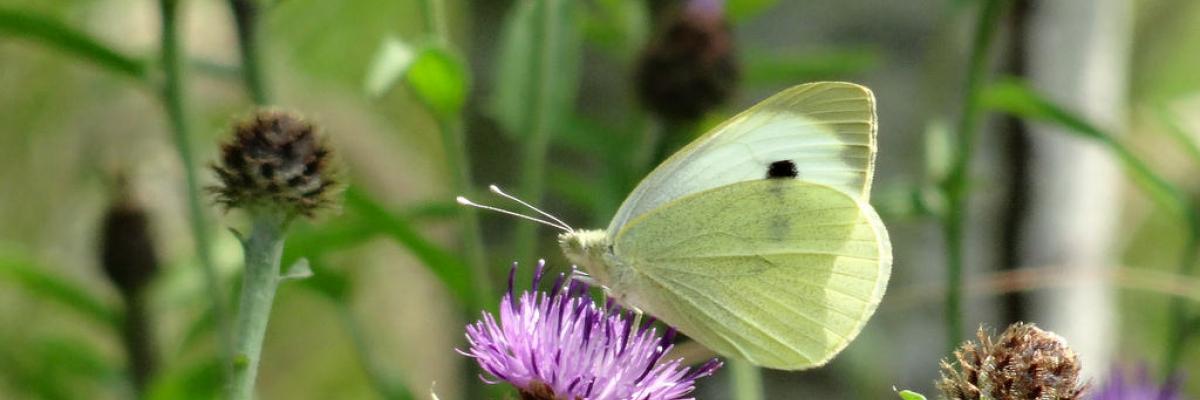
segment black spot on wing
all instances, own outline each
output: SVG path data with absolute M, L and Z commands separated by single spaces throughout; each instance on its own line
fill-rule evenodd
M 798 171 L 796 166 L 791 160 L 779 160 L 771 163 L 768 167 L 766 178 L 769 179 L 781 179 L 796 178 L 798 175 Z

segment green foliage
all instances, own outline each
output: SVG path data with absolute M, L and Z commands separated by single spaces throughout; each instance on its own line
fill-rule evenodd
M 822 80 L 845 80 L 850 75 L 860 73 L 877 67 L 880 62 L 878 52 L 870 49 L 838 49 L 810 54 L 781 54 L 764 50 L 750 51 L 743 58 L 745 62 L 745 81 L 747 85 L 771 87 L 789 86 L 797 83 Z
M 459 114 L 466 100 L 468 87 L 468 72 L 462 61 L 444 47 L 430 45 L 422 48 L 408 70 L 406 82 L 417 97 L 432 111 L 443 118 L 447 118 Z
M 7 281 L 25 290 L 33 296 L 62 305 L 84 317 L 116 331 L 119 327 L 122 319 L 121 313 L 102 300 L 90 294 L 90 291 L 79 285 L 57 276 L 50 272 L 51 268 L 33 261 L 29 257 L 10 249 L 0 249 L 0 281 Z
M 926 397 L 924 395 L 911 391 L 907 390 L 903 390 L 898 392 L 899 397 L 904 400 L 926 400 Z
M 145 397 L 149 400 L 197 400 L 219 398 L 222 379 L 222 369 L 217 359 L 211 358 L 194 364 L 174 369 L 167 372 L 153 383 Z
M 374 224 L 376 228 L 406 248 L 432 272 L 463 305 L 477 306 L 485 299 L 478 299 L 472 285 L 472 278 L 466 265 L 458 258 L 425 239 L 408 221 L 388 211 L 360 190 L 352 187 L 346 193 L 346 208 Z
M 550 132 L 556 132 L 563 122 L 558 116 L 566 115 L 574 103 L 578 85 L 582 38 L 579 15 L 575 1 L 549 0 L 517 2 L 505 19 L 500 41 L 494 92 L 487 105 L 489 114 L 498 122 L 504 132 L 514 137 L 527 138 L 534 133 L 538 118 L 550 118 L 546 125 Z M 542 18 L 546 12 L 553 13 L 552 18 Z
M 87 61 L 110 72 L 139 80 L 144 79 L 147 67 L 144 62 L 123 54 L 107 45 L 100 42 L 86 33 L 79 31 L 56 20 L 24 11 L 0 8 L 0 34 L 19 36 L 38 41 L 71 55 Z
M 468 91 L 468 72 L 462 61 L 445 47 L 434 42 L 417 45 L 407 43 L 395 37 L 389 36 L 383 40 L 381 46 L 369 68 L 364 85 L 366 93 L 373 97 L 379 97 L 388 91 L 398 82 L 405 82 L 419 101 L 440 118 L 449 118 L 458 114 L 465 103 Z
M 1191 215 L 1190 201 L 1181 190 L 1150 169 L 1147 163 L 1113 135 L 1093 125 L 1078 115 L 1055 104 L 1020 81 L 1013 79 L 997 81 L 984 91 L 982 101 L 985 106 L 994 110 L 1009 113 L 1018 117 L 1030 120 L 1051 123 L 1063 128 L 1068 132 L 1100 143 L 1109 149 L 1134 180 L 1161 206 L 1181 216 Z
M 394 36 L 388 36 L 382 41 L 381 45 L 369 67 L 364 84 L 365 91 L 369 96 L 378 97 L 390 90 L 406 73 L 417 57 L 418 50 L 409 44 Z
M 593 8 L 584 13 L 583 20 L 584 36 L 588 43 L 596 46 L 619 60 L 629 62 L 641 47 L 649 35 L 649 15 L 645 2 L 621 0 L 601 0 L 594 2 Z
M 776 4 L 779 0 L 728 0 L 726 3 L 726 11 L 732 20 L 740 22 L 744 21 L 765 12 Z

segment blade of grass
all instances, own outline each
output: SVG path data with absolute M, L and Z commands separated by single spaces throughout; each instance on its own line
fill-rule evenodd
M 1183 128 L 1178 119 L 1165 105 L 1159 105 L 1152 108 L 1155 115 L 1166 128 L 1166 132 L 1177 142 L 1195 163 L 1200 163 L 1200 146 L 1191 134 Z
M 54 19 L 20 10 L 0 8 L 0 33 L 28 38 L 80 58 L 111 72 L 145 82 L 148 68 L 145 62 L 124 54 L 85 33 Z
M 354 186 L 346 191 L 346 208 L 375 224 L 392 239 L 406 248 L 432 272 L 463 305 L 473 309 L 481 309 L 483 299 L 474 289 L 468 266 L 458 258 L 425 239 L 409 222 L 398 216 L 389 212 L 365 193 Z
M 49 273 L 50 269 L 12 251 L 0 251 L 0 280 L 9 281 L 39 298 L 56 302 L 99 324 L 109 327 L 115 332 L 121 328 L 122 315 L 118 310 L 100 299 L 90 294 L 86 288 Z
M 1126 172 L 1139 187 L 1148 194 L 1156 204 L 1179 218 L 1187 235 L 1186 244 L 1181 250 L 1178 269 L 1179 275 L 1192 276 L 1200 249 L 1200 214 L 1186 192 L 1153 171 L 1145 161 L 1110 133 L 1090 123 L 1085 119 L 1057 105 L 1019 81 L 1009 79 L 996 82 L 988 88 L 984 101 L 989 108 L 1009 113 L 1021 118 L 1055 124 L 1069 132 L 1100 143 L 1113 154 Z M 1189 319 L 1189 308 L 1184 299 L 1175 298 L 1171 300 L 1169 336 L 1166 342 L 1165 371 L 1174 371 L 1178 365 L 1185 346 L 1190 338 Z
M 1024 119 L 1054 124 L 1066 129 L 1066 131 L 1100 143 L 1112 153 L 1138 186 L 1150 195 L 1151 199 L 1164 208 L 1181 217 L 1186 217 L 1190 212 L 1191 202 L 1183 191 L 1153 171 L 1145 161 L 1134 153 L 1113 135 L 1091 124 L 1081 117 L 1050 101 L 1017 79 L 1001 79 L 989 86 L 984 93 L 983 103 L 990 109 L 1011 114 Z
M 1007 0 L 985 0 L 980 4 L 968 63 L 962 114 L 957 129 L 957 141 L 954 155 L 949 172 L 939 186 L 948 205 L 941 219 L 947 259 L 947 282 L 949 289 L 946 294 L 944 315 L 948 348 L 952 350 L 963 340 L 962 294 L 963 272 L 965 261 L 965 232 L 969 194 L 970 163 L 972 159 L 982 111 L 981 94 L 989 65 L 988 59 L 999 20 L 1008 4 Z

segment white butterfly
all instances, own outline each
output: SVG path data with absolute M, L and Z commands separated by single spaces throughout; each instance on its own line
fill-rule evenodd
M 622 304 L 649 313 L 722 355 L 743 358 L 763 367 L 794 370 L 824 365 L 859 333 L 882 299 L 891 270 L 891 248 L 884 225 L 868 202 L 876 149 L 876 121 L 874 97 L 868 88 L 849 83 L 821 82 L 792 87 L 733 117 L 673 155 L 654 170 L 629 195 L 606 230 L 575 230 L 548 214 L 542 222 L 565 230 L 558 238 L 566 255 Z

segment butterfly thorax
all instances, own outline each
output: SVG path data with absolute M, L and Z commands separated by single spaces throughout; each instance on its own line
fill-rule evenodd
M 606 232 L 602 230 L 581 230 L 577 231 L 564 233 L 559 235 L 559 241 L 564 253 L 571 262 L 585 271 L 599 284 L 610 286 L 613 282 L 612 271 L 610 267 L 612 260 L 612 249 L 611 242 Z

